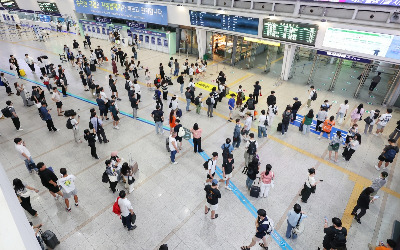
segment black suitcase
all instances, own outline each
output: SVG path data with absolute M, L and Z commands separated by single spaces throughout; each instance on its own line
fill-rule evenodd
M 97 71 L 96 70 L 96 65 L 94 64 L 90 64 L 90 70 L 93 72 Z
M 60 243 L 56 236 L 52 231 L 48 230 L 47 230 L 43 233 L 41 233 L 41 237 L 43 241 L 46 245 L 48 247 L 52 249 L 53 249 Z
M 70 110 L 65 110 L 64 115 L 65 117 L 69 117 L 76 112 L 72 109 Z
M 166 147 L 168 152 L 170 152 L 169 143 L 169 137 L 167 137 L 166 140 Z
M 252 185 L 250 191 L 250 196 L 253 197 L 258 198 L 260 193 L 260 187 L 255 185 Z
M 278 123 L 277 131 L 282 131 L 282 123 Z

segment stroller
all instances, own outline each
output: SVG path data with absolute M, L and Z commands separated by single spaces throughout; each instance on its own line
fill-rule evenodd
M 65 55 L 63 54 L 59 54 L 61 62 L 64 63 L 62 62 L 67 62 L 67 59 Z
M 129 169 L 127 177 L 128 177 L 126 181 L 125 179 L 125 187 L 128 191 L 130 193 L 134 191 L 134 183 L 139 177 L 139 171 L 137 162 L 135 161 L 134 160 L 131 153 L 129 153 L 128 163 Z

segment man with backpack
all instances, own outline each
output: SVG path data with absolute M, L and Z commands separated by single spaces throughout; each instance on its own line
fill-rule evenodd
M 74 110 L 72 114 L 71 112 L 71 116 L 68 119 L 66 125 L 67 129 L 71 129 L 73 130 L 75 142 L 80 143 L 82 143 L 81 139 L 80 141 L 79 129 L 78 125 L 80 121 L 80 117 L 78 114 L 78 120 L 75 119 L 76 113 Z
M 131 203 L 126 197 L 126 192 L 123 190 L 121 190 L 117 199 L 113 207 L 113 212 L 119 214 L 117 215 L 121 215 L 121 218 L 123 226 L 128 228 L 128 231 L 134 230 L 137 226 L 131 224 L 134 223 L 133 218 L 136 219 L 136 216 L 133 210 L 132 204 Z M 119 207 L 119 212 L 118 210 Z
M 282 136 L 287 132 L 289 125 L 293 118 L 293 116 L 291 112 L 291 107 L 289 106 L 287 106 L 285 111 L 283 112 L 282 117 L 282 128 L 281 130 Z
M 183 128 L 182 124 L 180 124 L 180 119 L 176 119 L 175 124 L 176 122 L 176 126 L 174 128 L 174 133 L 175 131 L 177 135 L 176 138 L 175 137 L 177 144 L 179 141 L 179 146 L 177 145 L 180 151 L 181 149 L 182 151 L 182 138 L 185 134 L 185 132 Z
M 155 124 L 156 134 L 163 134 L 163 123 L 164 119 L 163 114 L 165 113 L 161 110 L 159 105 L 156 105 L 156 110 L 154 110 L 151 114 L 151 115 L 154 120 Z
M 179 153 L 179 148 L 178 150 L 177 142 L 175 138 L 177 137 L 177 133 L 175 132 L 173 132 L 169 137 L 169 144 L 170 154 L 171 164 L 177 164 L 176 160 L 175 162 L 175 157 L 176 153 Z
M 213 152 L 212 154 L 212 158 L 207 160 L 203 165 L 203 166 L 207 172 L 207 177 L 205 185 L 206 183 L 206 185 L 211 182 L 214 178 L 215 174 L 217 161 L 218 157 L 218 153 L 217 152 Z
M 186 102 L 186 111 L 190 112 L 191 111 L 190 109 L 190 105 L 192 98 L 192 94 L 190 90 L 190 87 L 187 87 L 186 90 L 185 94 Z
M 252 247 L 258 242 L 262 240 L 264 242 L 259 244 L 262 248 L 267 250 L 268 249 L 266 237 L 268 233 L 269 236 L 274 229 L 274 225 L 272 220 L 266 215 L 266 211 L 263 209 L 259 209 L 257 212 L 258 215 L 255 223 L 256 229 L 256 233 L 254 237 L 252 238 L 252 242 L 247 246 L 242 246 L 241 249 L 244 250 L 248 250 Z
M 378 161 L 378 165 L 375 165 L 375 169 L 379 171 L 381 170 L 381 167 L 384 160 L 385 162 L 385 166 L 383 169 L 385 172 L 390 162 L 391 164 L 399 151 L 399 147 L 396 145 L 396 141 L 393 139 L 388 139 L 389 145 L 385 146 L 382 153 L 381 154 L 378 158 L 379 162 Z
M 276 96 L 274 95 L 275 93 L 275 91 L 271 91 L 271 96 L 270 94 L 267 98 L 267 104 L 268 106 L 272 105 L 276 103 Z
M 234 107 L 235 109 L 235 94 L 231 94 L 231 98 L 228 100 L 229 116 L 229 120 L 227 121 L 232 122 L 233 118 L 232 118 Z
M 100 145 L 104 140 L 104 143 L 108 143 L 110 141 L 108 140 L 107 140 L 103 126 L 103 123 L 101 119 L 98 119 L 97 115 L 94 109 L 91 109 L 91 116 L 89 124 L 89 128 L 92 129 L 94 134 L 98 136 L 98 138 Z
M 245 150 L 246 150 L 244 154 L 245 160 L 245 167 L 248 167 L 249 162 L 251 162 L 255 156 L 257 152 L 258 144 L 258 143 L 254 138 L 254 133 L 251 133 L 249 134 L 250 140 L 246 142 Z
M 232 152 L 234 149 L 234 147 L 230 144 L 232 139 L 228 138 L 226 139 L 226 143 L 222 144 L 221 149 L 222 149 L 223 163 L 224 164 L 228 161 L 228 157 Z
M 308 91 L 309 95 L 307 102 L 307 107 L 310 108 L 311 106 L 311 101 L 315 101 L 317 98 L 317 94 L 315 88 L 314 90 L 314 86 L 310 86 L 310 90 Z
M 52 110 L 47 108 L 47 103 L 44 101 L 42 101 L 41 104 L 41 106 L 39 110 L 39 113 L 43 121 L 44 120 L 46 122 L 48 130 L 51 132 L 52 131 L 56 132 L 60 130 L 56 128 L 55 128 L 54 124 L 52 120 L 52 118 L 49 112 Z
M 214 181 L 213 179 L 210 187 L 210 185 L 206 185 L 204 189 L 206 192 L 206 197 L 207 201 L 205 207 L 205 214 L 209 214 L 208 213 L 211 209 L 211 219 L 215 219 L 218 218 L 218 214 L 216 214 L 216 210 L 218 209 L 218 199 L 221 198 L 221 194 L 219 190 L 218 189 L 218 180 L 214 179 Z
M 14 125 L 17 131 L 23 131 L 23 130 L 20 126 L 20 121 L 18 115 L 17 115 L 15 110 L 13 106 L 13 104 L 9 99 L 6 103 L 7 107 L 1 110 L 2 114 L 7 118 L 11 118 Z
M 249 98 L 246 103 L 249 111 L 250 111 L 252 116 L 254 116 L 253 118 L 254 120 L 255 115 L 254 117 L 255 104 L 255 100 L 253 99 L 253 95 L 251 94 L 249 94 Z
M 209 117 L 213 117 L 213 110 L 215 102 L 215 100 L 213 94 L 214 93 L 210 93 L 208 98 L 206 100 L 206 104 L 208 108 L 207 112 L 207 116 Z
M 194 103 L 196 106 L 196 113 L 199 114 L 200 114 L 200 111 L 202 107 L 202 93 L 199 93 L 197 97 L 195 99 Z
M 340 219 L 336 217 L 335 216 L 332 220 L 333 225 L 329 227 L 328 228 L 328 223 L 327 218 L 325 218 L 324 227 L 324 232 L 325 234 L 323 242 L 323 248 L 327 250 L 334 249 L 340 250 L 345 249 L 346 249 L 346 245 L 347 229 L 343 227 L 342 228 L 342 223 Z

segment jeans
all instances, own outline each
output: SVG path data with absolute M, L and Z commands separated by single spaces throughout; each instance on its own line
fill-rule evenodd
M 159 121 L 155 122 L 155 124 L 156 134 L 163 133 L 163 123 L 162 121 Z
M 213 107 L 214 109 L 213 105 L 208 105 L 208 108 L 207 113 L 208 117 L 211 117 L 213 113 Z
M 131 222 L 131 214 L 129 214 L 129 215 L 125 217 L 123 216 L 121 216 L 122 222 L 123 225 L 129 229 L 133 228 L 132 227 Z
M 339 123 L 337 124 L 341 124 L 343 122 L 344 114 L 345 113 L 338 112 L 336 116 L 336 121 Z
M 253 180 L 248 177 L 247 176 L 246 185 L 249 191 L 251 188 L 252 184 L 254 180 Z
M 186 99 L 187 104 L 186 105 L 186 111 L 189 111 L 190 103 L 191 103 L 191 99 Z
M 295 239 L 297 238 L 297 234 L 292 234 L 291 232 L 294 227 L 287 221 L 287 225 L 288 223 L 286 233 L 286 238 L 290 238 Z
M 399 130 L 396 128 L 389 136 L 389 138 L 394 139 L 396 141 L 399 139 L 400 135 L 400 130 Z
M 29 157 L 29 160 L 27 159 L 24 160 L 26 167 L 28 170 L 28 171 L 35 170 L 37 173 L 38 169 L 37 170 L 36 165 L 32 158 L 33 157 Z M 34 165 L 35 166 L 31 169 L 29 166 L 30 163 Z
M 289 124 L 282 123 L 282 135 L 286 132 L 287 132 Z
M 366 123 L 365 125 L 364 134 L 367 134 L 368 131 L 371 135 L 373 129 L 373 125 L 368 124 Z
M 199 138 L 193 138 L 194 150 L 195 153 L 200 152 L 202 151 L 201 146 L 201 137 Z
M 267 137 L 266 128 L 267 127 L 264 127 L 258 126 L 258 138 Z
M 240 135 L 237 139 L 237 141 L 234 141 L 233 139 L 232 146 L 238 148 L 239 148 L 241 142 L 241 138 Z
M 294 122 L 296 119 L 296 118 L 298 110 L 292 110 L 293 120 Z
M 172 164 L 174 161 L 175 163 L 175 156 L 177 152 L 178 151 L 175 150 L 171 151 L 171 156 L 170 156 Z
M 184 85 L 184 84 L 180 84 L 180 91 L 183 95 Z
M 304 123 L 303 127 L 303 131 L 302 132 L 305 136 L 305 134 L 310 132 L 311 125 L 305 125 Z
M 173 75 L 176 76 L 178 76 L 179 70 L 179 68 L 175 68 Z

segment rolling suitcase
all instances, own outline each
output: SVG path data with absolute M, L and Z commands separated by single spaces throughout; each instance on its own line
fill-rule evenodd
M 25 76 L 26 74 L 24 69 L 21 69 L 19 70 L 20 76 Z
M 94 64 L 90 64 L 90 70 L 94 72 L 96 71 L 96 65 Z
M 282 123 L 278 123 L 277 131 L 282 131 Z
M 258 198 L 260 193 L 260 178 L 258 178 L 258 185 L 255 185 L 255 181 L 254 180 L 250 190 L 250 196 L 256 198 Z
M 169 137 L 167 137 L 166 140 L 166 147 L 168 152 L 170 152 L 169 143 Z
M 48 230 L 46 230 L 43 234 L 41 231 L 41 237 L 43 241 L 46 245 L 48 247 L 52 249 L 53 249 L 60 243 L 56 236 L 52 231 Z

